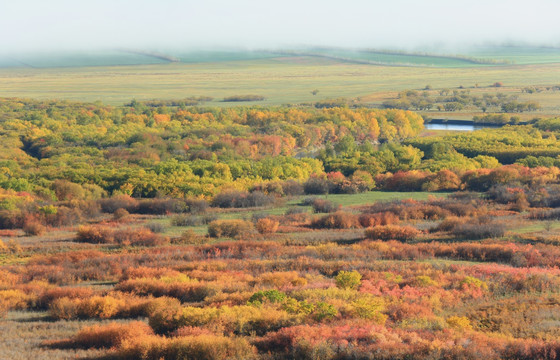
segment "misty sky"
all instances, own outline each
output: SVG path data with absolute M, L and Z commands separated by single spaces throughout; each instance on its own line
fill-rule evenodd
M 513 41 L 560 45 L 560 26 L 557 21 L 560 11 L 560 0 L 535 0 L 531 1 L 509 0 L 343 0 L 284 0 L 280 1 L 254 0 L 161 0 L 157 1 L 135 0 L 1 0 L 0 5 L 0 52 L 27 50 L 112 48 L 119 47 L 151 49 L 209 47 L 218 46 L 255 48 L 312 45 L 413 48 L 442 43 L 456 45 L 489 42 Z

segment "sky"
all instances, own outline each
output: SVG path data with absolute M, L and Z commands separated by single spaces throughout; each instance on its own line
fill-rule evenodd
M 324 0 L 285 0 L 279 1 L 257 0 L 160 0 L 156 1 L 138 0 L 1 0 L 0 6 L 0 52 L 48 50 L 129 48 L 147 50 L 210 48 L 217 47 L 240 48 L 270 48 L 319 45 L 326 46 L 415 49 L 443 46 L 450 47 L 484 43 L 523 42 L 560 46 L 560 26 L 558 20 L 560 0 L 534 0 L 530 1 L 510 0 L 346 0 L 342 1 Z

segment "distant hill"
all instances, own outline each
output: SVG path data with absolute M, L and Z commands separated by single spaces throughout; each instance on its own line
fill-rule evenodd
M 318 47 L 271 50 L 221 50 L 159 51 L 128 49 L 118 49 L 98 51 L 89 51 L 41 52 L 21 54 L 0 54 L 0 68 L 28 67 L 33 68 L 74 67 L 163 64 L 171 62 L 196 63 L 206 63 L 255 60 L 300 56 L 316 57 L 343 62 L 389 66 L 424 67 L 465 67 L 539 64 L 560 62 L 560 48 L 523 46 L 479 46 L 458 54 L 431 51 L 427 52 L 417 52 L 377 49 L 351 49 Z

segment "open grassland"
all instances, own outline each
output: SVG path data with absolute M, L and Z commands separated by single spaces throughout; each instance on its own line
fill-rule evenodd
M 369 95 L 413 89 L 421 89 L 430 84 L 434 89 L 463 87 L 470 88 L 478 84 L 483 88 L 501 80 L 508 87 L 516 88 L 533 85 L 557 85 L 559 81 L 556 75 L 560 70 L 560 64 L 489 66 L 465 69 L 457 68 L 444 68 L 394 67 L 351 63 L 308 57 L 288 57 L 273 59 L 190 64 L 180 63 L 128 66 L 111 66 L 35 69 L 31 68 L 10 68 L 0 69 L 0 97 L 26 97 L 44 99 L 60 99 L 98 101 L 114 105 L 121 104 L 134 98 L 138 100 L 155 99 L 178 99 L 193 96 L 210 96 L 214 98 L 210 105 L 229 106 L 233 104 L 220 102 L 224 97 L 241 94 L 261 94 L 267 98 L 257 104 L 268 105 L 313 102 L 325 99 L 342 97 L 349 98 L 365 97 Z M 320 90 L 316 96 L 310 94 L 313 89 Z

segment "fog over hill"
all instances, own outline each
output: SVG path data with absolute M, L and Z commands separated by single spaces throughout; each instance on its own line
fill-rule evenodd
M 382 48 L 460 53 L 467 45 L 485 43 L 527 43 L 552 46 L 559 46 L 560 27 L 555 26 L 560 8 L 560 3 L 554 0 L 537 0 L 530 3 L 519 1 L 487 0 L 458 1 L 436 0 L 419 1 L 413 0 L 377 1 L 358 0 L 336 1 L 332 0 L 314 1 L 289 0 L 281 1 L 226 0 L 185 1 L 109 0 L 87 1 L 53 0 L 48 2 L 37 0 L 4 2 L 0 16 L 0 32 L 7 35 L 0 38 L 0 53 L 8 54 L 35 51 L 86 50 L 125 48 L 164 52 L 170 50 L 226 48 L 259 49 L 270 49 L 300 46 L 338 46 L 364 48 Z

